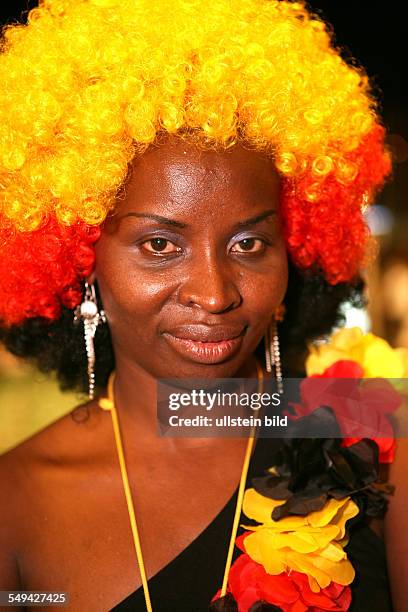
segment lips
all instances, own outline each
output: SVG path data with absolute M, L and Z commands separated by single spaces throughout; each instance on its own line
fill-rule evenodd
M 191 340 L 199 342 L 217 343 L 218 342 L 234 339 L 240 336 L 244 332 L 245 328 L 244 326 L 224 326 L 212 326 L 200 324 L 188 324 L 175 327 L 167 331 L 171 334 L 171 335 L 180 339 Z
M 205 364 L 218 364 L 234 356 L 240 349 L 246 329 L 246 326 L 224 326 L 188 325 L 182 325 L 174 328 L 163 334 L 164 337 L 174 350 L 184 357 L 186 357 L 195 362 Z

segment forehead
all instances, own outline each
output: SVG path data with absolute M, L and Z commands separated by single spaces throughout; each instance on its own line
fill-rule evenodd
M 272 206 L 277 203 L 280 181 L 271 158 L 238 145 L 224 151 L 209 151 L 200 149 L 195 145 L 179 139 L 170 139 L 164 143 L 150 148 L 141 156 L 134 160 L 130 176 L 125 188 L 125 194 L 119 205 L 120 213 L 132 210 L 157 211 L 163 214 L 193 214 L 197 212 L 214 211 L 214 205 L 221 213 L 233 206 L 240 208 L 257 204 Z

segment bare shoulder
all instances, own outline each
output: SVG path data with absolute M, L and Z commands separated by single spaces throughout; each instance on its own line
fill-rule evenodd
M 46 507 L 56 503 L 53 497 L 58 490 L 62 506 L 64 503 L 63 492 L 69 489 L 71 481 L 84 471 L 84 465 L 89 469 L 103 457 L 108 434 L 103 412 L 95 401 L 78 407 L 27 440 L 0 456 L 0 486 L 2 499 L 0 505 L 0 590 L 17 590 L 24 586 L 24 574 L 20 561 L 24 555 L 24 551 L 33 546 L 31 540 L 39 522 L 42 518 L 46 519 L 41 512 L 41 503 Z
M 78 451 L 78 444 L 85 436 L 89 438 L 90 433 L 97 431 L 101 424 L 102 412 L 94 401 L 79 406 L 7 452 L 0 456 L 0 476 L 2 480 L 10 473 L 23 475 L 26 471 L 27 466 L 33 467 L 38 462 L 57 460 L 61 461 L 68 460 L 72 451 Z
M 65 471 L 87 461 L 91 446 L 93 459 L 97 459 L 98 449 L 102 451 L 106 419 L 95 401 L 79 406 L 44 429 L 0 456 L 0 485 L 6 504 L 0 504 L 0 524 L 6 513 L 15 518 L 20 513 L 19 509 L 26 505 L 29 500 L 31 491 L 37 486 L 43 485 L 48 477 L 57 470 L 60 477 L 64 478 Z

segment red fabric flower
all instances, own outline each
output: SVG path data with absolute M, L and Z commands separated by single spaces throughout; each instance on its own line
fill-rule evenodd
M 238 612 L 248 612 L 253 604 L 259 601 L 265 601 L 281 608 L 283 612 L 321 612 L 325 611 L 340 612 L 347 611 L 351 603 L 351 589 L 332 582 L 329 586 L 317 593 L 312 592 L 310 588 L 307 575 L 294 571 L 290 573 L 285 572 L 278 575 L 270 575 L 264 570 L 263 566 L 251 560 L 247 554 L 242 554 L 231 567 L 229 578 L 229 591 L 233 596 L 238 606 Z M 246 534 L 237 539 L 237 544 L 242 549 L 242 542 Z M 214 599 L 220 597 L 218 593 Z
M 380 452 L 379 459 L 381 463 L 391 463 L 394 459 L 396 443 L 393 434 L 393 428 L 387 416 L 396 410 L 403 400 L 387 380 L 378 378 L 362 380 L 363 371 L 360 365 L 353 361 L 341 360 L 328 367 L 322 374 L 310 376 L 302 381 L 300 386 L 301 404 L 292 404 L 293 414 L 289 414 L 289 418 L 298 418 L 306 416 L 321 406 L 328 406 L 333 410 L 344 438 L 342 446 L 349 446 L 364 438 L 371 438 L 377 443 Z

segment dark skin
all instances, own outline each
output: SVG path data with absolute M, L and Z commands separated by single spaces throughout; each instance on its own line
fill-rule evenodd
M 150 578 L 182 551 L 219 513 L 238 485 L 247 440 L 240 439 L 159 438 L 156 434 L 156 379 L 160 377 L 256 377 L 253 351 L 261 339 L 275 309 L 283 300 L 287 284 L 287 257 L 278 212 L 279 178 L 268 158 L 238 146 L 226 152 L 203 152 L 184 142 L 172 140 L 151 149 L 134 163 L 132 176 L 113 216 L 106 222 L 101 239 L 96 245 L 97 265 L 90 282 L 97 278 L 113 339 L 117 369 L 114 393 L 122 429 L 131 486 L 133 492 L 147 573 Z M 1 512 L 0 589 L 65 590 L 71 594 L 70 610 L 109 609 L 140 586 L 109 414 L 92 402 L 87 405 L 90 418 L 80 423 L 67 416 L 2 457 L 0 463 L 1 479 L 7 505 Z M 210 364 L 179 352 L 167 335 L 191 323 L 240 331 L 239 346 L 233 353 Z M 83 407 L 73 413 L 77 420 L 85 413 Z M 205 472 L 206 487 L 196 487 Z

